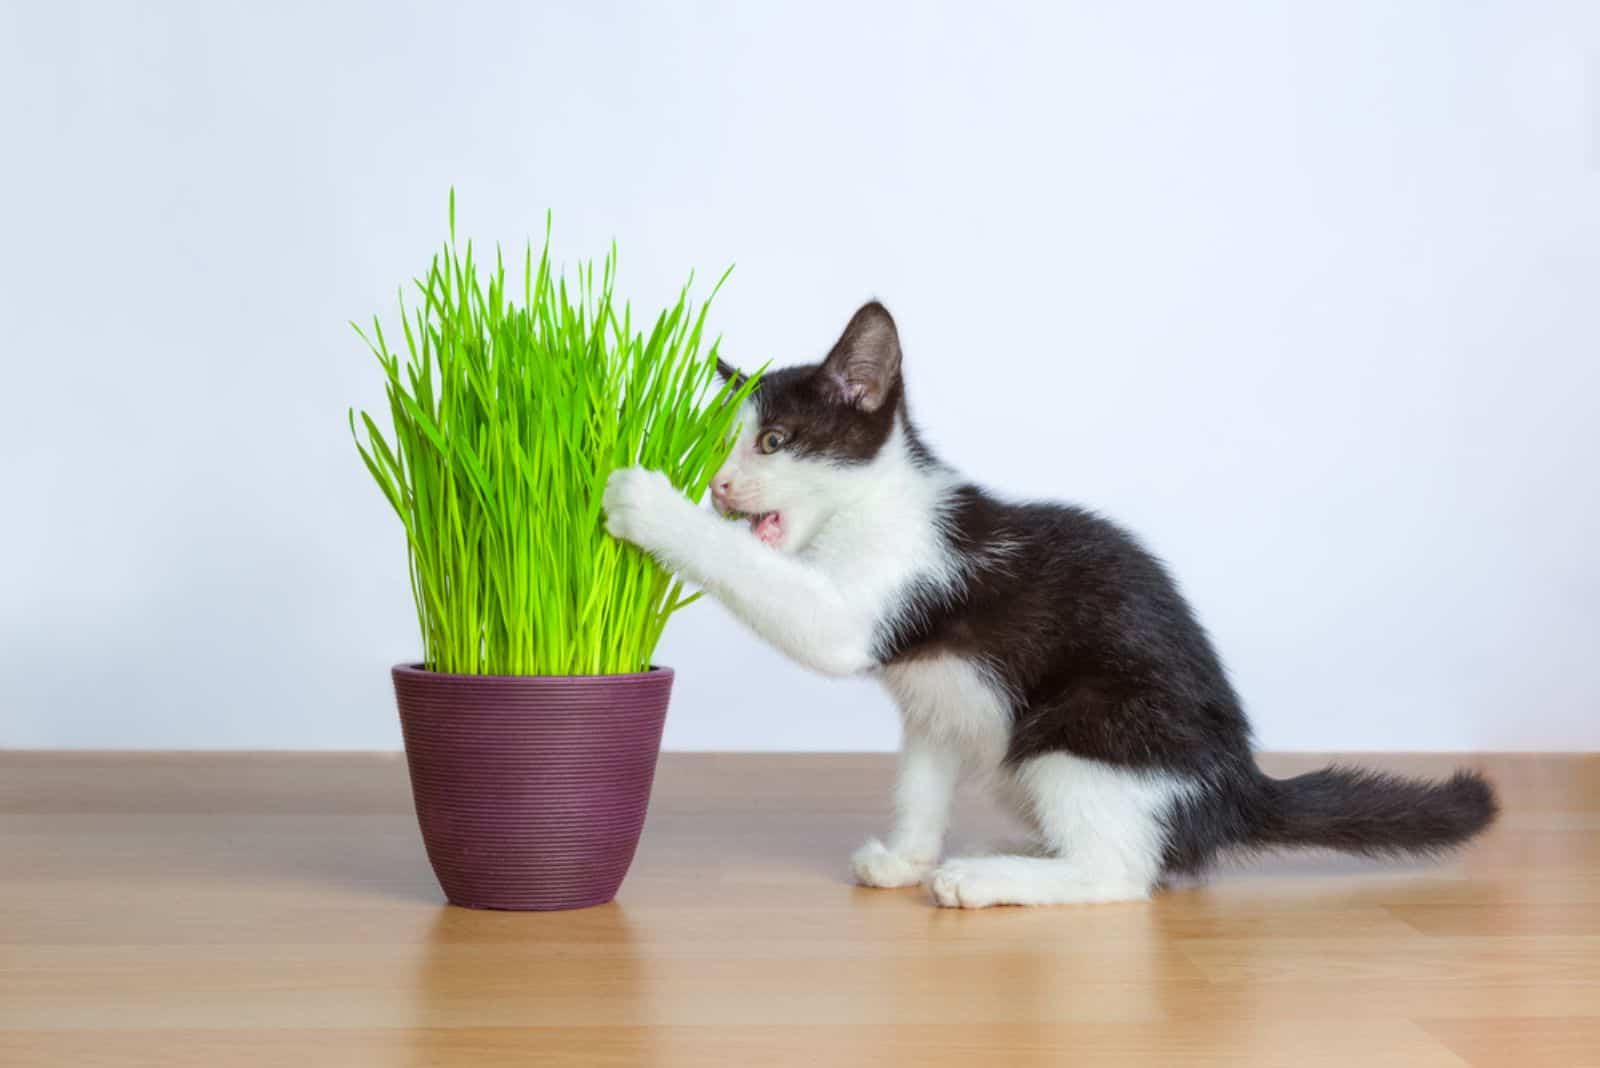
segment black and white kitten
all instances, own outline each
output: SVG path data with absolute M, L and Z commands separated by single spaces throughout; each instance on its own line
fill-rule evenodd
M 717 510 L 747 516 L 749 525 L 730 523 L 696 507 L 655 471 L 617 470 L 604 494 L 608 528 L 721 600 L 760 635 L 804 665 L 829 674 L 875 673 L 898 702 L 904 726 L 895 827 L 885 841 L 870 840 L 852 858 L 857 880 L 887 888 L 926 882 L 939 905 L 967 907 L 1141 899 L 1172 876 L 1200 873 L 1223 849 L 1310 846 L 1360 853 L 1430 853 L 1458 845 L 1488 826 L 1498 808 L 1491 785 L 1474 772 L 1431 783 L 1338 766 L 1285 780 L 1266 777 L 1253 762 L 1247 719 L 1209 640 L 1162 564 L 1119 527 L 1075 506 L 998 501 L 931 455 L 907 415 L 897 328 L 881 304 L 860 308 L 823 363 L 767 373 L 745 411 L 739 441 L 711 487 Z M 1026 853 L 940 860 L 952 791 L 962 775 L 980 776 L 1032 829 L 1036 845 Z

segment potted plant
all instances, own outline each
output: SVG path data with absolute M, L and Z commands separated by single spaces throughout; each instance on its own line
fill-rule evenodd
M 703 345 L 708 301 L 695 308 L 686 285 L 673 305 L 639 331 L 629 307 L 614 300 L 615 248 L 599 268 L 581 264 L 570 281 L 551 268 L 548 226 L 538 259 L 528 243 L 519 284 L 510 277 L 498 249 L 491 265 L 477 262 L 470 242 L 458 251 L 452 191 L 449 240 L 420 280 L 411 310 L 401 298 L 404 351 L 392 349 L 377 318 L 366 340 L 385 376 L 390 427 L 352 409 L 349 423 L 362 459 L 403 525 L 424 658 L 392 669 L 416 811 L 429 859 L 449 901 L 462 906 L 515 909 L 576 908 L 612 900 L 633 858 L 649 797 L 673 673 L 650 660 L 670 614 L 695 599 L 643 552 L 606 535 L 600 506 L 606 478 L 615 467 L 640 464 L 660 470 L 697 501 L 731 446 L 737 412 L 753 381 L 718 382 L 717 344 Z

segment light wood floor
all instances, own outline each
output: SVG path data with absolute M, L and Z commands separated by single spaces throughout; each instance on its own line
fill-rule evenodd
M 936 910 L 919 890 L 872 891 L 847 884 L 845 857 L 866 833 L 879 831 L 891 767 L 884 756 L 664 756 L 644 845 L 616 904 L 568 914 L 479 913 L 444 907 L 420 848 L 401 759 L 376 755 L 96 755 L 0 753 L 0 1065 L 25 1066 L 661 1064 L 666 1065 L 1270 1065 L 1275 1066 L 1600 1065 L 1600 757 L 1483 757 L 1508 806 L 1501 824 L 1467 853 L 1440 865 L 1381 865 L 1307 856 L 1269 860 L 1147 904 L 965 912 Z M 968 805 L 956 844 L 994 832 L 995 815 Z M 1380 765 L 1432 772 L 1451 759 L 1387 757 Z M 1268 761 L 1279 773 L 1310 764 L 1300 757 Z

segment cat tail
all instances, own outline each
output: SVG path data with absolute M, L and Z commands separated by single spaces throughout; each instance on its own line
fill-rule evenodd
M 1421 780 L 1378 771 L 1337 765 L 1284 780 L 1263 779 L 1254 837 L 1256 845 L 1318 847 L 1367 855 L 1434 854 L 1459 846 L 1488 827 L 1498 815 L 1499 805 L 1493 785 L 1479 772 L 1458 769 L 1448 780 Z

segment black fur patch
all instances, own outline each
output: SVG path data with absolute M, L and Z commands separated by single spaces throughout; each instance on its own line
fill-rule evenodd
M 903 389 L 896 379 L 886 403 L 876 411 L 866 411 L 844 402 L 821 377 L 821 365 L 810 365 L 769 372 L 763 377 L 753 396 L 761 417 L 760 433 L 773 428 L 785 434 L 785 449 L 803 457 L 817 457 L 844 464 L 866 463 L 876 456 L 892 432 Z
M 898 336 L 892 317 L 880 303 L 870 302 L 857 311 L 823 362 L 782 369 L 765 374 L 753 396 L 762 420 L 758 433 L 777 429 L 785 438 L 784 448 L 802 457 L 816 457 L 843 464 L 862 464 L 874 458 L 892 433 L 897 415 L 903 414 L 904 395 L 900 372 L 901 356 Z M 718 371 L 726 381 L 740 375 L 736 369 L 719 360 Z
M 882 662 L 925 654 L 929 645 L 986 663 L 1015 699 L 1016 715 L 1007 760 L 1013 765 L 1058 749 L 1125 767 L 1200 774 L 1230 752 L 1248 748 L 1248 727 L 1237 700 L 1204 633 L 1160 563 L 1114 524 L 1081 509 L 1047 504 L 1004 504 L 969 484 L 955 493 L 946 522 L 951 548 L 965 564 L 966 578 L 956 596 L 906 605 L 879 637 Z

